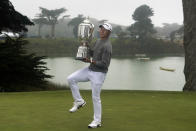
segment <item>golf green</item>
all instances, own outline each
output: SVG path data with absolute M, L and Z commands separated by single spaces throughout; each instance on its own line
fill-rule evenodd
M 103 90 L 101 94 L 102 102 L 102 110 L 103 114 L 102 119 L 102 127 L 93 130 L 108 131 L 196 131 L 196 92 L 165 92 L 143 91 L 115 91 Z M 73 102 L 70 90 L 66 90 L 64 91 L 54 91 L 32 92 L 6 93 L 0 93 L 0 131 L 85 131 L 89 130 L 86 126 L 92 121 L 93 115 L 93 111 L 91 95 L 91 91 L 81 91 L 81 95 L 83 96 L 87 103 L 85 106 L 75 113 L 69 113 L 68 111 L 72 106 Z

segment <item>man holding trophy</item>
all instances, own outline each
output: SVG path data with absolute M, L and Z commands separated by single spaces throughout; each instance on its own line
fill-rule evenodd
M 82 97 L 81 96 L 79 91 L 79 87 L 77 85 L 78 82 L 84 82 L 91 81 L 92 95 L 94 114 L 93 120 L 88 126 L 88 128 L 96 128 L 101 126 L 101 119 L 102 111 L 100 95 L 101 91 L 101 88 L 107 74 L 110 63 L 112 52 L 112 46 L 109 39 L 110 34 L 112 30 L 112 26 L 108 23 L 105 23 L 99 26 L 100 30 L 99 29 L 100 39 L 97 40 L 92 48 L 89 48 L 88 43 L 89 45 L 91 38 L 92 40 L 92 35 L 94 27 L 89 21 L 90 20 L 86 19 L 79 26 L 78 33 L 81 44 L 82 45 L 78 48 L 78 52 L 76 56 L 76 60 L 80 60 L 91 64 L 89 66 L 82 69 L 78 70 L 70 75 L 69 75 L 67 79 L 72 92 L 73 100 L 74 98 L 74 103 L 73 107 L 69 110 L 71 113 L 76 112 L 79 108 L 84 106 L 86 103 Z

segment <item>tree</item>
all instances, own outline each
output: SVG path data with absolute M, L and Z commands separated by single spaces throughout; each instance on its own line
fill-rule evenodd
M 155 27 L 156 32 L 157 30 L 156 34 L 157 36 L 166 37 L 164 38 L 169 38 L 170 36 L 170 39 L 174 39 L 173 38 L 175 34 L 171 32 L 173 32 L 177 30 L 183 26 L 181 25 L 180 25 L 177 23 L 170 23 L 172 24 L 168 23 L 162 23 L 163 26 L 161 27 Z
M 102 24 L 108 21 L 107 19 L 101 19 L 103 20 L 99 20 L 98 23 L 101 24 Z
M 12 39 L 7 36 L 6 40 L 2 41 L 0 41 L 0 91 L 18 91 L 27 89 L 28 86 L 43 86 L 46 81 L 45 78 L 50 78 L 51 76 L 50 75 L 46 75 L 45 72 L 48 69 L 44 66 L 45 62 L 41 61 L 46 57 L 38 57 L 34 55 L 36 54 L 28 54 L 23 46 L 29 42 L 25 40 L 21 37 Z M 26 25 L 33 25 L 33 23 L 25 16 L 16 11 L 15 11 L 14 7 L 9 0 L 1 0 L 0 3 L 0 11 L 1 15 L 0 28 L 0 35 L 2 31 L 11 31 L 16 33 L 25 32 L 27 31 Z
M 45 23 L 46 25 L 47 23 L 47 19 L 45 18 L 36 18 L 32 20 L 36 23 L 34 24 L 38 24 L 38 36 L 41 36 L 41 29 Z
M 196 29 L 196 14 L 195 16 L 196 8 L 196 1 L 194 0 L 182 0 L 183 4 L 184 20 L 184 41 L 185 59 L 185 65 L 184 70 L 185 78 L 186 82 L 183 89 L 185 91 L 196 91 Z
M 128 34 L 127 32 L 121 31 L 121 32 L 117 34 L 119 40 L 123 40 L 122 41 L 127 38 Z
M 67 11 L 65 8 L 62 8 L 53 10 L 49 10 L 45 8 L 41 7 L 40 6 L 41 14 L 39 14 L 40 19 L 41 18 L 43 18 L 47 19 L 47 24 L 51 26 L 51 36 L 52 38 L 55 37 L 55 26 L 58 22 L 59 18 L 61 14 Z M 63 15 L 63 18 L 66 17 L 70 16 L 69 15 L 65 15 L 64 17 Z
M 17 91 L 28 90 L 27 86 L 28 87 L 39 87 L 43 88 L 47 81 L 46 82 L 45 78 L 51 78 L 51 76 L 46 74 L 45 75 L 45 71 L 49 69 L 43 65 L 47 64 L 42 60 L 46 58 L 42 56 L 39 57 L 34 54 L 28 54 L 24 48 L 24 46 L 29 43 L 28 42 L 27 40 L 23 40 L 23 38 L 21 37 L 14 39 L 7 37 L 7 38 L 4 42 L 0 42 L 0 75 L 0 84 L 1 90 L 6 91 Z
M 1 0 L 0 3 L 0 14 L 1 18 L 0 23 L 0 34 L 2 30 L 3 31 L 10 31 L 10 30 L 14 32 L 16 32 L 27 31 L 27 27 L 26 29 L 25 25 L 33 25 L 33 23 L 25 16 L 21 14 L 15 10 L 13 5 L 12 4 L 9 0 Z
M 153 27 L 152 21 L 151 21 L 150 17 L 154 15 L 153 13 L 153 9 L 146 5 L 143 5 L 139 7 L 135 10 L 133 15 L 132 16 L 133 20 L 137 21 L 129 27 L 128 30 L 129 32 L 130 30 L 131 35 L 135 36 L 139 36 L 140 39 L 144 39 L 144 38 L 149 36 L 154 33 L 155 33 L 155 31 Z
M 178 29 L 171 32 L 169 36 L 170 36 L 171 43 L 172 42 L 174 42 L 175 36 L 177 34 L 181 35 L 182 36 L 184 32 L 184 26 L 183 26 Z
M 78 28 L 79 24 L 85 19 L 83 15 L 81 14 L 79 14 L 79 15 L 71 20 L 68 24 L 68 26 L 73 26 L 73 33 L 75 37 L 76 38 L 77 38 Z
M 113 28 L 112 33 L 118 35 L 122 32 L 122 30 L 121 26 L 117 26 Z
M 170 38 L 171 42 L 174 42 L 176 31 L 172 31 L 170 34 Z

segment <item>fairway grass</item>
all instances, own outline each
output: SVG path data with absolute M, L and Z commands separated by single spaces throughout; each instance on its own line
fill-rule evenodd
M 87 125 L 92 121 L 93 111 L 91 96 L 91 91 L 81 91 L 81 94 L 87 102 L 87 104 L 77 112 L 73 113 L 69 113 L 68 111 L 72 106 L 73 102 L 70 90 L 66 90 L 64 91 L 53 91 L 33 92 L 11 93 L 0 93 L 0 131 L 86 131 L 90 130 L 109 131 L 196 131 L 196 93 L 192 92 L 162 92 L 140 91 L 102 91 L 101 97 L 103 110 L 102 127 L 95 129 L 88 129 Z

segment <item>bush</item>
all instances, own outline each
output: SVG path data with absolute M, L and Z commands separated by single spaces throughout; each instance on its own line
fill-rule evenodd
M 182 54 L 185 52 L 184 51 L 183 47 L 177 44 L 160 40 L 149 38 L 142 42 L 136 39 L 128 38 L 119 39 L 115 38 L 111 38 L 111 42 L 113 47 L 113 56 L 132 56 L 139 53 L 144 53 L 149 55 L 176 54 Z M 61 56 L 65 57 L 69 56 L 74 57 L 76 54 L 79 44 L 78 40 L 73 38 L 67 38 L 61 39 L 57 38 L 59 39 L 27 39 L 31 42 L 30 43 L 27 47 L 27 48 L 29 52 L 34 52 L 38 55 L 44 55 L 50 57 L 57 57 Z M 96 41 L 94 39 L 91 45 Z
M 125 55 L 134 55 L 140 53 L 144 53 L 150 55 L 161 55 L 165 54 L 168 55 L 183 54 L 184 52 L 183 46 L 180 45 L 175 43 L 167 42 L 160 40 L 159 40 L 152 38 L 148 38 L 144 40 L 146 41 L 142 41 L 135 39 L 127 38 L 125 39 L 119 39 L 113 40 L 112 44 L 113 46 L 113 54 L 114 56 Z

